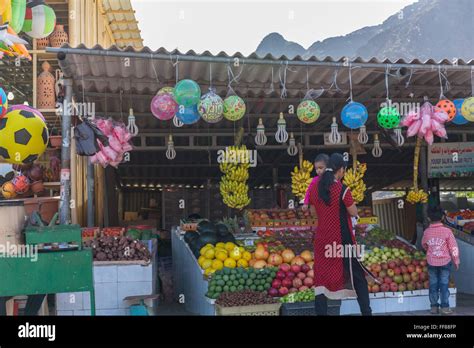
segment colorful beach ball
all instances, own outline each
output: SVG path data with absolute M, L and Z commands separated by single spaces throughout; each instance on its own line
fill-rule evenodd
M 203 120 L 209 123 L 216 123 L 223 119 L 223 101 L 221 97 L 214 92 L 215 91 L 210 90 L 209 92 L 202 96 L 200 101 L 198 104 L 198 111 L 201 116 Z
M 4 117 L 6 114 L 8 110 L 8 101 L 7 96 L 5 92 L 1 87 L 0 90 L 0 118 Z
M 180 121 L 186 125 L 188 125 L 196 123 L 200 118 L 200 116 L 197 109 L 197 105 L 193 105 L 189 107 L 185 107 L 181 105 L 180 105 L 176 114 L 176 116 Z
M 201 91 L 199 85 L 194 81 L 189 79 L 185 79 L 178 82 L 174 89 L 174 96 L 177 103 L 186 107 L 191 107 L 189 106 L 195 105 L 199 102 L 201 95 Z
M 151 111 L 154 116 L 160 120 L 169 120 L 173 118 L 178 110 L 178 105 L 174 98 L 172 94 L 168 93 L 164 93 L 157 95 L 152 99 L 150 107 Z
M 446 99 L 440 100 L 435 106 L 445 111 L 448 115 L 448 122 L 453 120 L 453 119 L 456 115 L 456 107 L 452 101 Z
M 38 39 L 44 38 L 50 35 L 53 31 L 55 27 L 56 23 L 56 15 L 54 11 L 51 7 L 46 5 L 43 1 L 35 0 L 27 4 L 25 19 L 22 30 L 29 36 L 33 38 Z
M 225 118 L 231 121 L 237 121 L 241 119 L 245 114 L 246 110 L 246 106 L 244 100 L 236 95 L 232 95 L 224 99 L 223 113 Z
M 15 192 L 19 195 L 21 195 L 25 193 L 29 190 L 29 179 L 24 175 L 20 175 L 13 178 L 12 183 L 14 187 Z
M 456 114 L 454 118 L 453 118 L 451 122 L 456 125 L 463 125 L 468 123 L 469 121 L 464 118 L 461 113 L 461 108 L 464 101 L 464 99 L 454 99 L 453 102 L 456 108 Z
M 341 112 L 341 119 L 343 124 L 348 128 L 353 129 L 357 129 L 364 125 L 368 118 L 368 113 L 367 109 L 363 104 L 356 102 L 350 102 L 345 105 Z
M 467 120 L 471 122 L 474 122 L 474 97 L 468 97 L 470 98 L 466 98 L 463 103 L 461 109 L 461 113 L 463 117 Z
M 312 100 L 304 100 L 298 105 L 297 110 L 297 116 L 300 121 L 306 124 L 310 124 L 316 122 L 318 119 L 320 115 L 320 108 L 318 104 L 314 101 Z
M 377 116 L 377 120 L 379 125 L 383 128 L 388 129 L 393 129 L 397 127 L 398 127 L 399 123 L 400 123 L 401 117 L 398 111 L 395 107 L 391 107 L 387 106 L 388 107 L 383 107 L 379 112 Z

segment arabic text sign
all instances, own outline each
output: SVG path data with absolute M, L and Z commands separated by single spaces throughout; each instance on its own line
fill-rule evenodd
M 474 176 L 474 142 L 467 142 L 463 143 L 438 143 L 434 144 L 428 148 L 428 176 L 432 178 L 443 177 L 463 177 Z

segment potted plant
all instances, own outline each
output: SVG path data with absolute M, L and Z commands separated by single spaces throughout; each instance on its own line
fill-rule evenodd
M 62 146 L 62 137 L 59 130 L 55 127 L 52 127 L 51 130 L 49 138 L 49 140 L 51 147 L 56 148 L 58 148 Z
M 30 187 L 32 192 L 35 194 L 39 193 L 43 191 L 44 191 L 44 185 L 42 181 L 36 181 L 32 183 Z

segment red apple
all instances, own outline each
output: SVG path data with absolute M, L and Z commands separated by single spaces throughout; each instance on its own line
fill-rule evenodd
M 295 264 L 291 266 L 291 271 L 295 273 L 295 274 L 299 274 L 297 273 L 301 272 L 301 266 Z
M 387 276 L 387 274 L 386 270 L 382 269 L 378 274 L 379 277 L 383 278 Z
M 420 266 L 416 266 L 416 267 L 415 271 L 420 274 L 423 272 L 423 268 Z
M 384 279 L 384 283 L 389 284 L 393 283 L 392 282 L 392 278 L 390 277 L 385 277 Z
M 399 268 L 401 269 L 401 273 L 404 274 L 408 272 L 407 266 L 403 265 Z
M 427 266 L 427 261 L 425 260 L 421 260 L 420 262 L 420 266 L 424 267 Z
M 312 269 L 308 271 L 307 274 L 308 277 L 314 278 L 314 272 Z
M 418 266 L 419 265 L 419 261 L 417 260 L 413 260 L 412 263 L 414 266 Z
M 412 273 L 415 272 L 416 267 L 415 266 L 410 264 L 410 265 L 407 266 L 408 273 Z
M 303 285 L 304 286 L 302 286 L 297 290 L 301 291 L 304 291 L 310 289 L 308 287 Z
M 276 289 L 279 289 L 280 288 L 282 284 L 281 280 L 277 279 L 274 279 L 272 283 L 272 287 Z
M 396 266 L 401 266 L 402 262 L 402 260 L 398 258 L 394 260 L 396 264 Z
M 415 283 L 411 281 L 407 283 L 407 290 L 413 291 L 414 289 L 415 291 Z
M 396 274 L 395 273 L 393 269 L 388 269 L 387 271 L 387 275 L 391 277 L 392 277 Z
M 398 265 L 394 262 L 396 261 L 391 260 L 390 262 L 389 260 L 388 267 L 388 268 L 393 269 Z
M 379 264 L 374 264 L 371 266 L 371 270 L 374 272 L 378 272 L 377 273 L 381 271 L 381 265 Z
M 291 288 L 293 284 L 292 280 L 290 278 L 286 278 L 282 280 L 282 286 L 287 288 Z
M 311 269 L 307 264 L 303 264 L 301 267 L 301 272 L 306 273 Z
M 276 279 L 282 280 L 286 278 L 286 276 L 285 272 L 281 271 L 278 271 L 276 275 Z
M 304 273 L 300 272 L 295 276 L 298 278 L 302 280 L 303 280 L 307 277 L 306 276 Z
M 398 285 L 396 283 L 392 282 L 390 285 L 390 290 L 394 292 L 397 292 L 398 290 Z
M 403 263 L 405 266 L 409 266 L 407 265 L 411 264 L 411 258 L 407 256 L 403 258 Z
M 313 282 L 313 278 L 308 277 L 304 279 L 303 284 L 306 286 L 310 287 L 312 286 L 314 281 Z
M 411 276 L 409 274 L 405 273 L 404 275 L 403 273 L 403 280 L 406 284 L 407 283 L 411 281 Z
M 398 289 L 398 291 L 406 291 L 407 287 L 404 283 L 400 283 L 402 284 L 399 284 Z
M 388 268 L 388 264 L 386 262 L 382 262 L 384 263 L 381 263 L 381 266 L 382 270 L 387 270 Z
M 417 282 L 419 279 L 419 273 L 415 272 L 413 272 L 412 271 L 411 276 L 412 281 Z
M 294 279 L 296 275 L 294 274 L 296 273 L 289 271 L 291 272 L 287 272 L 286 275 L 287 278 Z
M 399 267 L 395 267 L 394 270 L 395 275 L 399 275 L 403 272 L 401 272 L 401 268 Z
M 426 272 L 422 272 L 421 274 L 420 272 L 420 281 L 424 281 L 428 280 L 428 274 Z
M 289 293 L 294 293 L 298 292 L 298 289 L 294 287 L 293 287 L 289 289 Z
M 379 285 L 375 284 L 374 286 L 373 284 L 371 291 L 372 293 L 376 293 L 380 291 L 380 289 Z
M 429 289 L 429 280 L 425 280 L 423 284 L 424 285 L 424 289 Z
M 385 283 L 380 286 L 380 290 L 383 292 L 388 292 L 390 289 L 390 285 Z
M 423 289 L 423 285 L 424 286 L 422 282 L 418 281 L 416 283 L 415 281 L 415 286 L 417 290 L 419 290 Z
M 289 264 L 285 263 L 284 263 L 279 266 L 279 270 L 283 271 L 283 272 L 287 273 L 291 271 L 291 266 Z
M 292 283 L 295 288 L 299 288 L 300 287 L 303 285 L 303 281 L 302 280 L 298 278 L 294 278 Z
M 282 287 L 279 289 L 279 293 L 282 297 L 283 296 L 287 295 L 289 291 L 288 288 L 284 287 Z

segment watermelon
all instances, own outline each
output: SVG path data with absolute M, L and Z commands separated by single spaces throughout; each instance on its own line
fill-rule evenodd
M 190 242 L 197 239 L 198 237 L 199 239 L 199 233 L 191 231 L 187 231 L 184 236 L 184 239 L 187 244 L 188 244 L 192 243 Z
M 218 240 L 216 233 L 212 232 L 203 232 L 205 233 L 200 233 L 199 242 L 204 244 L 202 245 L 210 244 L 214 245 L 217 244 Z
M 230 233 L 227 226 L 226 225 L 222 223 L 218 223 L 217 225 L 216 223 L 217 234 L 222 237 L 228 235 Z

